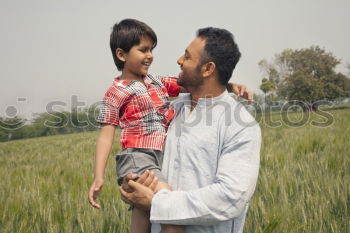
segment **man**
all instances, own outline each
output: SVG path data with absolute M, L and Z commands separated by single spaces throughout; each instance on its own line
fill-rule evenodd
M 176 109 L 176 115 L 169 128 L 165 147 L 162 171 L 174 192 L 163 189 L 154 194 L 150 188 L 130 180 L 127 184 L 136 191 L 127 194 L 122 188 L 121 193 L 128 202 L 142 208 L 151 210 L 150 219 L 152 223 L 152 233 L 160 230 L 158 223 L 166 224 L 185 225 L 185 233 L 209 232 L 222 233 L 235 233 L 242 232 L 249 201 L 254 191 L 258 175 L 261 138 L 260 128 L 251 115 L 238 103 L 229 96 L 225 87 L 240 57 L 240 53 L 231 33 L 224 29 L 212 28 L 204 28 L 197 31 L 197 36 L 185 50 L 185 54 L 177 59 L 182 71 L 179 76 L 178 84 L 186 88 L 190 94 L 179 98 L 172 103 Z M 152 183 L 144 182 L 154 186 L 154 179 Z

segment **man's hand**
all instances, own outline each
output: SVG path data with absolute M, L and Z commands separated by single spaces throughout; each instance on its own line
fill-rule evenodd
M 138 183 L 150 188 L 154 191 L 158 184 L 158 179 L 154 174 L 154 172 L 147 170 L 139 177 L 133 173 L 127 174 L 124 178 L 123 182 L 122 187 L 126 192 L 133 192 L 133 190 L 130 186 L 129 188 L 128 182 L 131 180 L 135 181 Z
M 88 196 L 89 203 L 94 207 L 98 209 L 102 208 L 101 207 L 96 201 L 99 194 L 102 189 L 104 182 L 102 179 L 95 179 L 93 183 L 90 188 Z
M 137 208 L 144 210 L 148 210 L 147 211 L 151 209 L 151 205 L 152 199 L 154 195 L 154 191 L 150 188 L 143 185 L 132 180 L 128 181 L 128 186 L 134 191 L 130 193 L 129 193 L 125 191 L 122 186 L 119 188 L 123 200 L 126 200 L 127 203 L 132 204 Z
M 136 182 L 149 188 L 154 192 L 158 184 L 158 179 L 154 174 L 154 172 L 150 172 L 149 170 L 146 170 L 140 177 L 136 176 L 138 175 L 133 173 L 127 174 L 124 178 L 123 183 L 121 189 L 126 192 L 128 193 L 132 193 L 134 190 L 133 188 L 129 186 L 129 181 L 135 181 L 136 179 Z M 128 204 L 133 204 L 123 195 L 121 195 L 121 200 Z
M 247 100 L 249 104 L 252 103 L 253 99 L 253 95 L 251 91 L 244 85 L 242 85 L 235 83 L 228 83 L 227 88 L 229 92 L 233 92 L 235 94 L 239 97 L 241 97 Z

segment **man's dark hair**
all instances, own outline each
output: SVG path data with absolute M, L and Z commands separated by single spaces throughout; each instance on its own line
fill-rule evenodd
M 152 49 L 156 47 L 157 43 L 157 37 L 154 31 L 149 26 L 142 22 L 134 19 L 125 19 L 120 22 L 115 24 L 111 33 L 110 38 L 110 46 L 115 65 L 116 65 L 118 70 L 122 70 L 124 66 L 124 62 L 118 59 L 115 52 L 117 48 L 122 49 L 125 53 L 129 52 L 132 47 L 140 43 L 142 37 L 148 37 L 153 43 Z
M 211 61 L 214 62 L 217 68 L 220 84 L 226 85 L 231 77 L 233 71 L 241 56 L 241 54 L 237 45 L 234 40 L 232 33 L 224 29 L 209 27 L 205 28 L 197 30 L 197 37 L 204 39 L 206 43 L 204 48 L 204 52 L 203 56 L 201 60 L 201 65 Z

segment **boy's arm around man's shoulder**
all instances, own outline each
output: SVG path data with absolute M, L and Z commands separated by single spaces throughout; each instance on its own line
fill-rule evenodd
M 252 103 L 253 99 L 253 93 L 244 85 L 239 84 L 231 82 L 227 84 L 226 87 L 228 91 L 229 92 L 233 93 L 239 97 L 241 97 L 247 100 L 249 104 Z

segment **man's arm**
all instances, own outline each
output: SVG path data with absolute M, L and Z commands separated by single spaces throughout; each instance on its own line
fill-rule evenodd
M 199 189 L 188 191 L 174 191 L 162 190 L 153 196 L 145 187 L 138 185 L 133 182 L 132 186 L 136 191 L 128 196 L 130 198 L 142 205 L 152 206 L 150 219 L 154 223 L 185 225 L 211 225 L 240 216 L 244 210 L 254 191 L 259 169 L 259 158 L 261 138 L 260 129 L 256 124 L 256 126 L 245 128 L 235 135 L 226 139 L 227 143 L 223 149 L 219 160 L 216 178 L 213 184 Z

